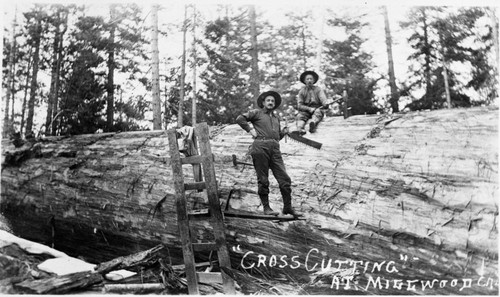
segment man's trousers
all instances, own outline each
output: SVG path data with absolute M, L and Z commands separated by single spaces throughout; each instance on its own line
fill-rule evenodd
M 269 193 L 269 170 L 271 170 L 279 185 L 279 188 L 284 202 L 284 206 L 291 205 L 291 180 L 289 176 L 286 172 L 284 162 L 280 150 L 279 142 L 277 140 L 265 139 L 256 139 L 252 145 L 250 150 L 250 154 L 252 158 L 254 167 L 256 171 L 258 180 L 258 193 L 260 197 L 267 197 Z

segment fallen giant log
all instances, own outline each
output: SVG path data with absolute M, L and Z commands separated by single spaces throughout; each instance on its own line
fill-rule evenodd
M 311 149 L 289 139 L 280 143 L 287 170 L 292 179 L 294 207 L 305 213 L 305 220 L 281 222 L 225 217 L 226 233 L 234 268 L 243 268 L 270 278 L 292 280 L 309 293 L 334 294 L 358 291 L 374 294 L 422 293 L 427 294 L 498 294 L 498 109 L 489 107 L 383 115 L 355 116 L 346 119 L 338 117 L 327 118 L 320 124 L 316 133 L 304 135 L 323 144 L 321 150 Z M 176 224 L 175 200 L 166 131 L 143 131 L 43 138 L 16 148 L 10 140 L 2 140 L 1 211 L 13 233 L 46 244 L 73 255 L 82 255 L 92 262 L 100 262 L 150 248 L 161 242 L 168 247 L 168 255 L 174 264 L 181 264 L 180 241 Z M 252 163 L 247 153 L 253 139 L 235 124 L 221 128 L 211 128 L 211 143 L 221 201 L 225 202 L 232 189 L 230 209 L 261 212 L 254 170 L 248 165 L 233 166 L 233 153 L 242 162 Z M 193 238 L 208 241 L 211 235 L 205 222 L 194 222 Z M 207 205 L 203 194 L 193 190 L 188 196 L 191 209 L 200 209 Z M 276 182 L 272 178 L 270 200 L 273 209 L 281 209 L 282 203 Z M 192 179 L 192 171 L 186 167 L 186 179 Z

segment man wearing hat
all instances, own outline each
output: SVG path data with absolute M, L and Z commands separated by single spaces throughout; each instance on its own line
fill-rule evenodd
M 236 121 L 240 126 L 244 130 L 252 135 L 254 141 L 250 148 L 250 152 L 257 175 L 258 183 L 258 193 L 260 198 L 266 215 L 278 215 L 278 212 L 273 211 L 269 204 L 269 168 L 278 182 L 284 205 L 283 210 L 283 214 L 290 214 L 296 217 L 302 215 L 294 210 L 291 205 L 291 180 L 289 176 L 286 172 L 285 167 L 281 153 L 279 142 L 288 132 L 286 126 L 282 131 L 280 128 L 280 120 L 273 110 L 280 106 L 282 101 L 281 96 L 276 92 L 272 91 L 268 91 L 261 94 L 257 100 L 257 104 L 260 109 L 253 109 L 237 117 Z M 248 122 L 252 123 L 252 128 Z
M 299 91 L 297 102 L 298 100 L 297 108 L 299 112 L 297 116 L 297 128 L 300 134 L 306 134 L 304 127 L 309 119 L 311 119 L 309 126 L 309 132 L 313 134 L 316 130 L 318 125 L 324 117 L 324 113 L 323 109 L 326 109 L 328 105 L 326 96 L 323 90 L 318 86 L 313 85 L 318 81 L 319 75 L 313 71 L 305 71 L 300 76 L 300 81 L 306 85 Z

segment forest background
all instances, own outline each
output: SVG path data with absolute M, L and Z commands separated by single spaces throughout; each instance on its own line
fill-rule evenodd
M 420 1 L 411 5 L 394 4 L 390 1 L 350 1 L 348 5 L 340 1 L 256 1 L 162 1 L 157 3 L 146 1 L 114 2 L 30 2 L 2 3 L 3 36 L 2 85 L 2 136 L 16 135 L 23 137 L 160 129 L 203 122 L 215 125 L 234 123 L 236 116 L 255 106 L 255 99 L 261 92 L 272 89 L 279 92 L 285 99 L 280 111 L 290 117 L 294 115 L 297 94 L 302 85 L 297 77 L 305 70 L 314 70 L 320 74 L 319 85 L 325 89 L 328 98 L 343 98 L 353 115 L 498 104 L 498 5 L 491 2 L 476 3 L 444 1 Z M 342 109 L 335 105 L 327 113 L 331 116 L 340 115 Z

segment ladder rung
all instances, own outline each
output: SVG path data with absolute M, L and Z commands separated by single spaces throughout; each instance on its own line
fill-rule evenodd
M 201 283 L 206 283 L 208 284 L 213 283 L 217 283 L 221 284 L 223 282 L 222 278 L 222 274 L 219 272 L 197 272 L 198 280 Z
M 181 158 L 181 163 L 184 164 L 199 164 L 203 162 L 203 156 L 201 155 L 193 155 L 195 156 L 190 156 L 183 158 Z
M 197 210 L 193 210 L 188 212 L 189 219 L 201 219 L 210 217 L 209 209 L 199 209 Z
M 207 261 L 208 262 L 203 262 L 195 263 L 195 267 L 197 268 L 206 267 L 212 265 L 212 263 Z M 183 264 L 179 264 L 181 265 L 171 265 L 172 269 L 176 270 L 180 270 L 185 271 L 185 265 Z
M 184 185 L 185 190 L 201 190 L 206 189 L 206 184 L 203 180 L 202 182 L 198 182 L 186 183 Z
M 214 242 L 211 242 L 207 243 L 192 243 L 193 249 L 193 250 L 198 252 L 209 251 L 217 250 L 218 247 L 216 243 Z

